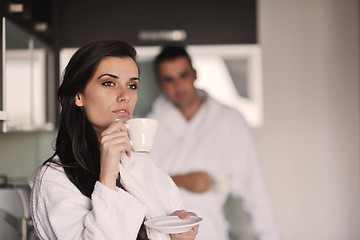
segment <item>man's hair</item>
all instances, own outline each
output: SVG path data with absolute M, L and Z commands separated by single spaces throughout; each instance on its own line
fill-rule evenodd
M 191 66 L 192 66 L 191 59 L 184 46 L 180 45 L 171 45 L 163 47 L 162 51 L 159 53 L 155 59 L 154 64 L 154 69 L 156 74 L 158 75 L 158 68 L 159 64 L 165 61 L 173 60 L 178 58 L 180 57 L 184 57 L 188 59 Z

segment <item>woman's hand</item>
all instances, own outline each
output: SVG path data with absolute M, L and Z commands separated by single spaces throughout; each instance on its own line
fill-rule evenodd
M 197 225 L 195 226 L 187 232 L 182 233 L 172 234 L 170 235 L 172 240 L 193 240 L 195 239 L 198 232 L 199 225 Z M 181 218 L 182 219 L 187 219 L 191 216 L 197 216 L 196 214 L 192 212 L 188 212 L 184 210 L 180 210 L 176 211 L 169 215 L 173 216 L 177 216 Z
M 100 174 L 99 181 L 105 185 L 112 189 L 116 189 L 116 179 L 118 175 L 119 169 L 119 165 L 121 157 L 121 153 L 125 152 L 129 157 L 131 153 L 131 146 L 126 127 L 121 121 L 115 121 L 106 129 L 101 133 L 100 142 Z

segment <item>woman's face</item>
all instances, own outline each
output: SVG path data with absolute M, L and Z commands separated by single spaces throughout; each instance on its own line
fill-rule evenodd
M 88 119 L 94 127 L 95 131 L 99 134 L 109 126 L 115 119 L 119 119 L 124 122 L 132 117 L 137 100 L 137 89 L 139 82 L 139 77 L 138 68 L 135 62 L 132 58 L 106 57 L 101 60 L 93 76 L 88 83 L 83 93 L 78 93 L 76 96 L 76 105 L 84 109 Z

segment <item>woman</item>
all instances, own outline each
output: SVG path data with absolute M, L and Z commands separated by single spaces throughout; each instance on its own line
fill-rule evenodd
M 57 94 L 61 105 L 60 122 L 54 155 L 44 163 L 35 180 L 31 196 L 32 215 L 36 231 L 41 239 L 195 239 L 198 229 L 198 225 L 185 233 L 167 235 L 145 227 L 144 219 L 173 214 L 186 219 L 194 213 L 178 210 L 181 205 L 178 190 L 170 177 L 157 168 L 147 156 L 133 153 L 124 122 L 131 118 L 137 101 L 137 88 L 140 82 L 135 49 L 124 42 L 112 40 L 92 42 L 80 48 L 71 58 L 65 70 L 62 83 Z M 130 167 L 124 167 L 126 161 Z

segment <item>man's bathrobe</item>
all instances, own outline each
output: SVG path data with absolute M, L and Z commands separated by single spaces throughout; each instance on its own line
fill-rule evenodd
M 256 233 L 259 240 L 276 240 L 278 236 L 272 211 L 264 186 L 253 140 L 250 130 L 241 114 L 236 110 L 220 104 L 203 91 L 199 89 L 199 94 L 204 98 L 204 102 L 196 114 L 191 120 L 187 121 L 175 106 L 163 96 L 159 96 L 153 104 L 151 113 L 147 117 L 159 120 L 159 126 L 153 149 L 150 154 L 151 158 L 171 176 L 199 171 L 205 171 L 214 177 L 225 174 L 231 177 L 230 195 L 242 199 L 243 207 L 252 218 L 252 226 Z M 223 240 L 228 239 L 227 223 L 223 213 L 223 207 L 228 196 L 221 191 L 218 191 L 214 188 L 204 193 L 193 193 L 181 188 L 183 202 L 186 209 L 194 212 L 203 219 L 199 229 L 197 240 Z
M 124 153 L 120 166 L 121 182 L 128 191 L 118 188 L 114 191 L 97 181 L 91 199 L 85 196 L 70 182 L 63 169 L 54 163 L 42 167 L 35 180 L 31 197 L 31 212 L 37 234 L 42 239 L 82 239 L 107 240 L 112 239 L 135 240 L 141 225 L 145 219 L 167 215 L 182 208 L 179 190 L 170 177 L 156 166 L 147 155 L 133 153 L 129 159 Z M 148 237 L 153 240 L 167 240 L 171 237 L 166 234 L 162 234 L 147 228 Z

